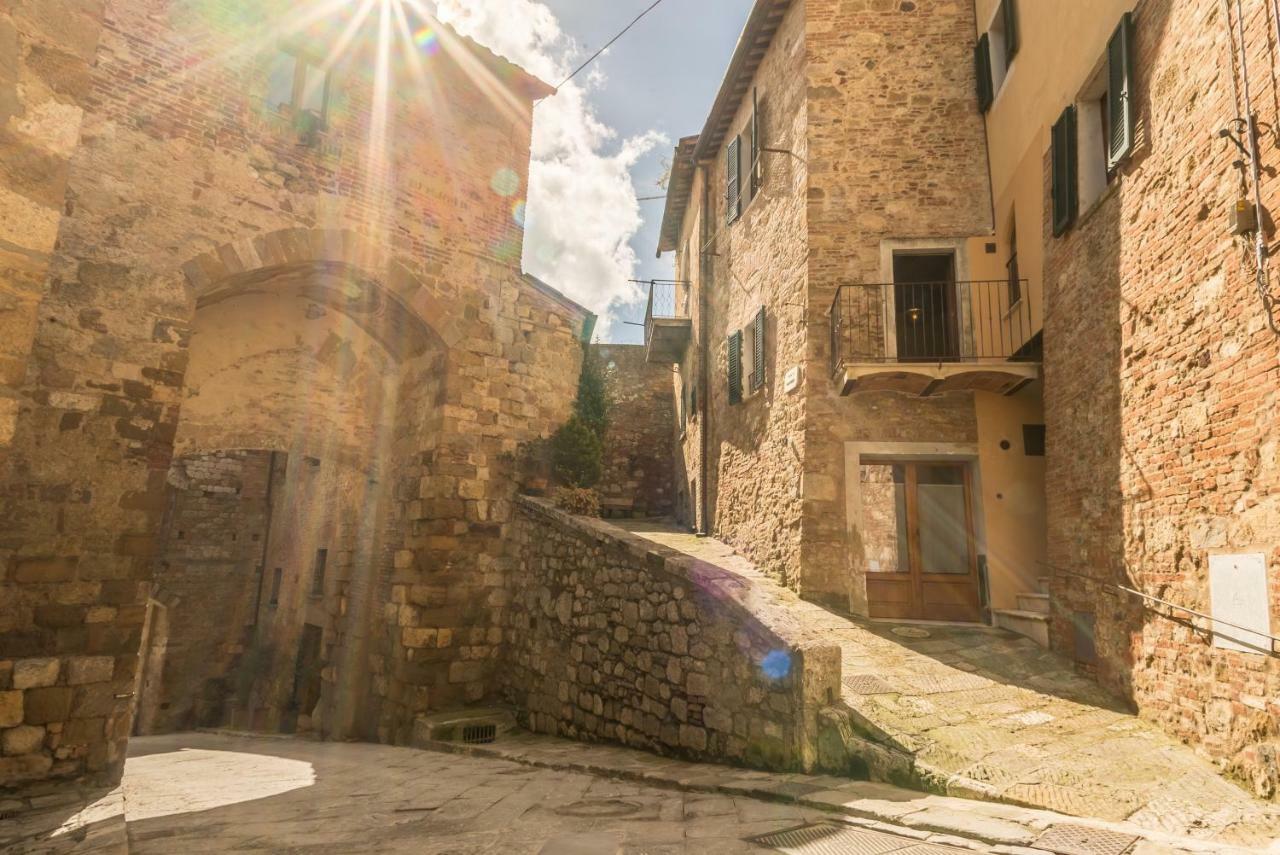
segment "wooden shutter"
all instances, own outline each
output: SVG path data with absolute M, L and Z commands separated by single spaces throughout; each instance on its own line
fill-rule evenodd
M 753 325 L 753 347 L 752 351 L 753 361 L 751 380 L 751 390 L 755 391 L 763 386 L 765 381 L 766 357 L 765 339 L 766 333 L 766 324 L 765 309 L 762 307 L 754 318 Z
M 753 89 L 753 110 L 751 122 L 750 198 L 754 199 L 762 186 L 762 171 L 761 156 L 763 127 L 762 122 L 761 108 L 756 90 Z
M 979 38 L 975 51 L 975 69 L 977 84 L 978 105 L 981 112 L 985 113 L 990 107 L 994 99 L 993 82 L 990 52 L 990 42 L 989 35 L 985 33 Z
M 735 137 L 728 145 L 726 153 L 726 216 L 728 224 L 737 220 L 741 212 L 741 188 L 740 184 L 741 168 L 741 137 Z
M 1059 236 L 1069 229 L 1076 219 L 1078 200 L 1077 173 L 1077 139 L 1075 106 L 1068 106 L 1054 126 L 1052 132 L 1052 175 L 1053 231 L 1055 236 Z
M 1110 40 L 1108 46 L 1109 80 L 1107 98 L 1108 119 L 1110 131 L 1108 143 L 1108 169 L 1112 169 L 1129 154 L 1133 145 L 1135 122 L 1135 112 L 1133 104 L 1133 69 L 1132 46 L 1133 22 L 1132 13 L 1126 13 Z
M 1016 0 L 1003 0 L 1000 12 L 1003 24 L 1005 43 L 1005 54 L 1006 64 L 1010 63 L 1018 52 L 1020 45 Z
M 742 331 L 736 331 L 728 337 L 728 374 L 729 400 L 730 404 L 736 404 L 741 402 L 743 397 L 742 378 Z

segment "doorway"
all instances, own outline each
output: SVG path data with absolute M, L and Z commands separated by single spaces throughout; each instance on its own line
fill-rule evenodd
M 953 252 L 901 252 L 893 254 L 894 320 L 897 346 L 896 355 L 899 362 L 925 362 L 955 360 L 961 356 L 956 290 L 955 257 Z
M 862 461 L 860 471 L 863 508 L 863 537 L 867 562 L 866 585 L 870 617 L 879 618 L 980 622 L 982 615 L 973 501 L 972 475 L 969 465 L 960 461 Z
M 310 716 L 318 703 L 321 695 L 322 644 L 323 628 L 312 624 L 304 624 L 297 655 L 291 703 L 287 711 L 285 732 L 295 732 L 297 725 L 297 718 L 302 715 Z

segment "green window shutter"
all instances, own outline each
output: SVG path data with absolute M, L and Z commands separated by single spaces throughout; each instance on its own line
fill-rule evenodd
M 731 223 L 737 220 L 741 212 L 741 189 L 740 185 L 741 167 L 741 137 L 735 137 L 728 145 L 726 153 L 726 214 L 727 222 Z
M 1000 12 L 1003 24 L 1005 41 L 1005 52 L 1006 64 L 1012 61 L 1020 47 L 1020 42 L 1018 26 L 1017 0 L 1003 0 Z
M 743 397 L 742 378 L 742 331 L 736 331 L 728 337 L 728 374 L 729 400 L 730 404 L 736 404 L 741 402 Z
M 1110 133 L 1108 144 L 1108 169 L 1113 168 L 1130 153 L 1133 145 L 1136 113 L 1133 102 L 1133 84 L 1134 80 L 1132 48 L 1133 38 L 1133 18 L 1131 13 L 1126 13 L 1108 44 L 1109 83 L 1107 97 L 1108 118 Z
M 990 52 L 990 42 L 989 35 L 984 33 L 979 39 L 975 49 L 975 69 L 977 84 L 978 105 L 981 112 L 985 113 L 990 107 L 994 99 L 993 82 Z
M 753 325 L 753 362 L 751 380 L 751 387 L 752 391 L 759 389 L 765 384 L 766 356 L 766 322 L 765 309 L 762 307 L 754 318 Z
M 762 176 L 761 167 L 761 111 L 758 98 L 753 89 L 753 110 L 751 122 L 750 139 L 751 148 L 750 155 L 750 198 L 754 199 L 760 189 Z
M 1068 106 L 1054 126 L 1052 132 L 1052 176 L 1053 232 L 1056 237 L 1066 232 L 1075 221 L 1078 203 L 1076 114 L 1074 105 Z

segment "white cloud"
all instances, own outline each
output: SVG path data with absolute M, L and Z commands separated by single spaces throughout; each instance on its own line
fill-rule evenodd
M 628 282 L 638 261 L 629 243 L 643 222 L 629 170 L 665 138 L 655 132 L 620 141 L 616 132 L 599 121 L 587 99 L 588 90 L 603 85 L 604 78 L 596 67 L 577 80 L 570 82 L 536 108 L 525 244 L 525 269 L 601 315 L 601 333 L 608 334 L 611 305 L 638 300 L 640 289 Z M 536 0 L 437 0 L 439 19 L 554 85 L 563 80 L 584 57 L 581 48 L 563 32 L 552 10 Z

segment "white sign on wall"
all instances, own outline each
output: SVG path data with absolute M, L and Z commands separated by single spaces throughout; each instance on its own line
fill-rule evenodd
M 1253 653 L 1266 653 L 1272 650 L 1267 573 L 1265 554 L 1260 553 L 1209 556 L 1211 612 L 1214 619 L 1214 647 Z M 1229 626 L 1224 621 L 1236 626 Z
M 800 380 L 800 367 L 796 366 L 791 368 L 785 372 L 784 376 L 783 389 L 784 393 L 789 393 L 798 388 Z

